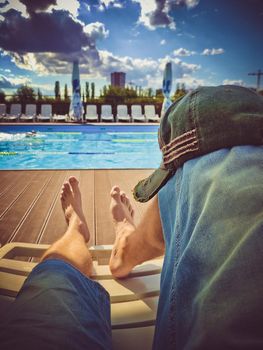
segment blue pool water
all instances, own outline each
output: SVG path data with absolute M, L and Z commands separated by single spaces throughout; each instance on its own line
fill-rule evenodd
M 155 168 L 159 166 L 161 159 L 161 155 L 158 144 L 157 137 L 158 126 L 150 125 L 137 126 L 113 125 L 102 126 L 96 125 L 25 125 L 0 125 L 0 169 L 4 170 L 27 169 L 99 169 L 130 168 Z M 26 133 L 32 131 L 33 128 L 37 132 L 36 136 L 31 136 L 27 137 Z

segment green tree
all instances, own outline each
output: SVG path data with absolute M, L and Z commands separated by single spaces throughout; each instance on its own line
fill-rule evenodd
M 153 95 L 153 90 L 154 89 L 150 88 L 148 90 L 148 97 L 152 97 Z
M 177 84 L 175 94 L 174 93 L 173 99 L 176 100 L 185 95 L 186 93 L 185 84 L 183 83 L 180 85 L 178 82 Z
M 176 85 L 176 89 L 175 94 L 178 94 L 180 91 L 180 83 L 177 83 Z
M 14 96 L 16 101 L 17 99 L 19 103 L 30 103 L 35 102 L 36 98 L 36 93 L 35 95 L 34 89 L 29 86 L 25 85 L 21 85 L 17 90 Z
M 90 93 L 89 82 L 86 82 L 85 89 L 86 87 L 86 99 L 87 101 L 90 97 Z
M 43 99 L 43 95 L 39 88 L 38 87 L 37 94 L 37 100 L 40 101 Z
M 65 84 L 64 89 L 64 100 L 67 101 L 69 100 L 68 89 L 67 84 Z
M 2 90 L 0 90 L 0 103 L 5 103 L 5 100 L 6 96 L 4 91 Z
M 60 100 L 61 96 L 60 91 L 60 85 L 59 81 L 56 81 L 55 84 L 54 93 L 55 91 L 55 98 L 56 100 Z
M 102 96 L 105 96 L 103 97 L 107 96 L 107 86 L 104 85 L 103 88 L 102 92 Z
M 93 81 L 91 84 L 91 98 L 94 99 L 95 97 L 95 84 Z

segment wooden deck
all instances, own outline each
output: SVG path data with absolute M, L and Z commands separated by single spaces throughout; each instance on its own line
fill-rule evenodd
M 110 198 L 109 193 L 112 186 L 117 184 L 128 194 L 135 209 L 135 222 L 139 220 L 147 208 L 147 204 L 143 204 L 136 202 L 133 198 L 131 191 L 138 181 L 148 176 L 152 171 L 150 168 L 145 170 L 55 170 L 9 171 L 0 171 L 0 242 L 1 246 L 9 242 L 48 243 L 54 242 L 66 230 L 66 223 L 61 209 L 60 200 L 60 192 L 63 182 L 73 175 L 79 179 L 82 196 L 84 210 L 88 223 L 91 235 L 90 245 L 111 244 L 114 242 L 114 232 L 109 213 L 109 208 Z

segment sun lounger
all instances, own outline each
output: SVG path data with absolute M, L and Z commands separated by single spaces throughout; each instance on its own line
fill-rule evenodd
M 111 105 L 102 105 L 101 108 L 101 121 L 114 121 L 114 118 L 112 113 L 112 109 Z
M 145 108 L 144 106 L 146 120 L 155 122 L 159 122 L 160 118 L 159 117 L 157 113 L 156 115 L 155 106 L 153 105 L 145 105 Z
M 60 115 L 54 114 L 52 119 L 54 120 L 52 121 L 59 122 L 65 122 L 69 121 L 69 116 L 67 115 Z
M 87 105 L 86 108 L 86 115 L 85 120 L 89 122 L 98 122 L 99 118 L 98 120 L 97 106 L 95 105 Z
M 10 114 L 8 114 L 2 118 L 6 121 L 16 121 L 20 118 L 21 114 L 21 104 L 11 104 L 10 110 Z
M 0 104 L 0 120 L 4 119 L 3 118 L 6 114 L 6 105 L 4 104 Z
M 131 118 L 129 114 L 128 115 L 128 110 L 127 105 L 117 105 L 117 113 L 116 120 L 117 122 L 120 121 L 130 122 L 131 120 Z
M 36 116 L 36 104 L 27 104 L 26 107 L 25 114 L 22 114 L 20 118 L 20 121 L 34 121 Z
M 48 121 L 52 120 L 52 105 L 50 104 L 42 104 L 41 107 L 41 114 L 37 116 L 37 120 L 40 121 Z
M 156 315 L 159 293 L 160 274 L 163 262 L 162 258 L 149 261 L 134 268 L 129 277 L 129 278 L 119 280 L 113 278 L 109 270 L 108 262 L 111 252 L 112 246 L 96 246 L 89 248 L 94 262 L 94 274 L 92 277 L 96 280 L 109 292 L 111 301 L 111 313 L 113 340 L 113 350 L 127 350 L 138 349 L 151 350 Z M 0 249 L 0 307 L 2 311 L 1 315 L 4 316 L 8 309 L 8 305 L 13 301 L 27 276 L 36 264 L 36 262 L 31 261 L 19 261 L 14 259 L 18 256 L 23 257 L 40 257 L 49 245 L 41 245 L 25 243 L 8 243 Z
M 140 105 L 132 105 L 131 108 L 131 115 L 132 121 L 137 122 L 135 121 L 144 122 L 146 121 L 145 117 L 142 113 L 142 106 Z

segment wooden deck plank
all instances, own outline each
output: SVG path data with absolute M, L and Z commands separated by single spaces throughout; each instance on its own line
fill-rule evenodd
M 38 238 L 38 243 L 46 244 L 50 244 L 57 240 L 66 230 L 67 226 L 63 212 L 61 207 L 60 198 L 60 193 L 63 182 L 67 180 L 68 176 L 68 171 L 63 171 L 60 178 L 58 182 L 57 189 L 55 189 L 56 194 L 54 198 L 53 207 L 49 217 L 46 217 L 45 225 L 42 230 L 41 234 Z
M 0 192 L 0 198 L 15 184 L 16 184 L 21 175 L 21 172 L 17 171 L 0 171 L 0 181 L 1 185 Z M 36 174 L 35 173 L 33 170 L 32 175 Z
M 15 174 L 11 173 L 9 177 L 10 179 L 5 182 L 4 180 L 2 183 L 2 175 L 0 178 L 2 190 L 0 204 L 0 217 L 4 216 L 12 205 L 23 193 L 30 185 L 31 182 L 36 178 L 36 174 L 35 173 L 31 173 L 26 176 L 21 176 L 21 172 L 20 174 Z M 14 175 L 14 180 L 13 178 Z
M 12 240 L 18 242 L 39 243 L 44 231 L 46 226 L 46 222 L 48 221 L 56 200 L 59 197 L 61 184 L 64 179 L 64 172 L 54 171 L 49 173 L 51 177 L 44 187 L 40 193 L 32 208 L 23 222 L 16 234 Z M 63 221 L 64 224 L 64 218 Z M 60 233 L 61 236 L 61 230 Z
M 110 197 L 109 193 L 111 188 L 111 183 L 109 175 L 109 170 L 99 171 L 99 170 L 95 172 L 94 193 L 95 191 L 95 220 L 96 240 L 95 244 L 113 244 L 115 235 L 112 224 L 109 214 Z
M 82 199 L 83 211 L 86 217 L 90 234 L 90 240 L 88 244 L 91 245 L 95 245 L 95 224 L 94 209 L 95 211 L 94 204 L 95 200 L 94 183 L 95 172 L 94 170 L 90 170 L 88 171 L 81 171 L 80 174 L 80 188 L 82 195 Z
M 118 184 L 127 194 L 130 198 L 131 202 L 135 209 L 135 223 L 139 220 L 147 208 L 147 204 L 143 204 L 136 202 L 133 198 L 131 191 L 134 186 L 140 179 L 144 178 L 153 171 L 149 169 L 143 170 L 126 170 L 59 170 L 53 171 L 49 170 L 39 171 L 0 171 L 0 184 L 3 179 L 6 190 L 2 191 L 2 195 L 0 203 L 0 243 L 2 245 L 9 241 L 35 242 L 38 243 L 51 243 L 61 236 L 66 226 L 61 207 L 59 195 L 63 182 L 73 175 L 79 179 L 82 193 L 83 207 L 89 227 L 91 236 L 90 244 L 113 244 L 115 236 L 109 212 L 110 196 L 110 191 L 113 185 Z
M 52 208 L 47 209 L 46 214 L 45 222 L 43 224 L 42 231 L 38 238 L 37 243 L 50 244 L 57 240 L 67 230 L 67 226 L 63 212 L 61 208 L 60 197 L 61 189 L 64 182 L 68 180 L 69 176 L 73 175 L 77 177 L 79 176 L 79 171 L 70 171 L 64 170 L 66 171 L 59 171 L 60 175 L 57 180 L 56 184 L 53 188 L 49 187 L 49 192 L 53 192 L 53 199 L 51 204 Z
M 50 173 L 44 171 L 38 172 L 38 176 L 31 181 L 30 184 L 23 193 L 13 204 L 6 214 L 1 218 L 0 231 L 0 237 L 2 245 L 9 241 L 13 239 L 20 226 L 23 222 L 34 205 L 34 203 L 41 192 L 48 182 L 50 178 Z M 23 173 L 23 176 L 26 176 L 29 182 L 32 178 L 29 174 Z M 38 213 L 39 217 L 42 214 Z M 30 227 L 27 228 L 30 230 Z

